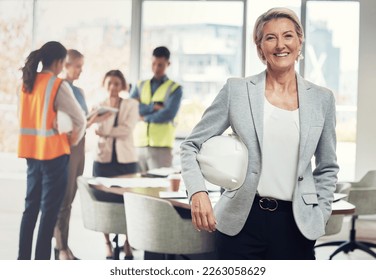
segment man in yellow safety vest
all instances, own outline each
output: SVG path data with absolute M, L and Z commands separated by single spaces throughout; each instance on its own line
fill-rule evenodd
M 137 125 L 134 132 L 135 138 L 135 144 L 138 150 L 139 164 L 142 172 L 152 169 L 164 167 L 171 167 L 173 157 L 172 153 L 175 137 L 175 127 L 174 120 L 179 109 L 182 97 L 182 87 L 178 84 L 167 77 L 165 73 L 170 63 L 170 52 L 165 46 L 154 48 L 152 60 L 152 70 L 154 75 L 152 79 L 139 82 L 130 96 L 140 101 L 139 110 L 141 120 Z

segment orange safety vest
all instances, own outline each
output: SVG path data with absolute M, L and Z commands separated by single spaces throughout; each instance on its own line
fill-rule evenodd
M 57 113 L 54 109 L 54 101 L 62 80 L 58 78 L 51 73 L 38 73 L 35 80 L 34 87 L 31 93 L 27 93 L 22 90 L 20 100 L 20 129 L 18 147 L 18 157 L 23 158 L 30 158 L 40 160 L 48 160 L 56 158 L 65 154 L 70 154 L 70 145 L 66 134 L 59 134 L 53 127 L 53 122 L 56 118 Z

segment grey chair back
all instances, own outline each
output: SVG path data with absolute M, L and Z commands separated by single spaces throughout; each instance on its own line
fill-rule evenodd
M 325 235 L 327 236 L 336 234 L 340 232 L 342 228 L 344 217 L 346 215 L 339 214 L 341 215 L 331 215 L 325 228 Z M 336 188 L 336 192 L 339 193 L 348 195 L 350 191 L 351 184 L 349 183 L 337 183 Z M 348 200 L 348 196 L 344 198 L 342 199 L 344 200 Z
M 77 178 L 77 182 L 79 193 L 82 213 L 83 223 L 85 228 L 91 230 L 104 233 L 122 234 L 126 234 L 126 224 L 125 217 L 124 208 L 123 204 L 119 203 L 98 201 L 92 192 L 88 183 L 89 179 L 81 176 Z
M 350 191 L 348 201 L 356 206 L 355 215 L 369 215 L 376 214 L 376 170 L 369 170 L 363 177 L 359 182 L 352 182 Z
M 131 246 L 137 249 L 158 253 L 167 254 L 180 254 L 184 255 L 191 254 L 199 254 L 214 252 L 214 233 L 210 233 L 203 231 L 198 232 L 193 226 L 190 219 L 183 219 L 177 212 L 171 203 L 166 200 L 133 193 L 124 193 L 124 204 L 126 216 L 128 239 Z

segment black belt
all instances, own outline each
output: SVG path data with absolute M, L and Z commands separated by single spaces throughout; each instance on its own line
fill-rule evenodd
M 272 198 L 268 197 L 262 197 L 257 194 L 255 195 L 254 201 L 259 207 L 259 208 L 263 210 L 272 212 L 277 211 L 291 211 L 292 209 L 292 202 L 290 201 L 286 201 Z

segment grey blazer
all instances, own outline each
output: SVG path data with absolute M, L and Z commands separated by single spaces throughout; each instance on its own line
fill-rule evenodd
M 220 135 L 229 127 L 237 134 L 248 148 L 249 154 L 247 175 L 244 183 L 240 189 L 233 191 L 225 191 L 214 207 L 214 212 L 217 222 L 217 229 L 225 234 L 233 236 L 240 232 L 244 225 L 250 211 L 257 189 L 262 168 L 263 118 L 265 83 L 266 71 L 257 75 L 246 78 L 230 78 L 205 112 L 201 120 L 181 145 L 181 154 L 182 176 L 190 198 L 195 192 L 206 191 L 205 182 L 196 159 L 201 146 L 206 140 L 216 135 Z M 339 169 L 336 156 L 335 109 L 335 100 L 331 91 L 304 80 L 300 75 L 296 74 L 298 89 L 300 125 L 300 133 L 299 156 L 296 181 L 293 198 L 293 209 L 294 217 L 299 229 L 306 238 L 314 240 L 325 234 L 325 226 L 331 214 L 331 206 Z M 315 156 L 315 168 L 312 172 L 311 159 Z

